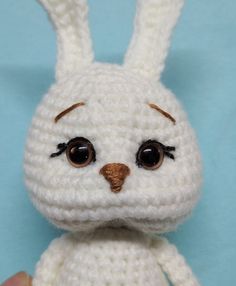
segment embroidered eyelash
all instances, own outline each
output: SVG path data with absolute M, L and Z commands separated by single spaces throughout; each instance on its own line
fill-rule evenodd
M 59 156 L 65 152 L 67 148 L 68 144 L 69 143 L 61 143 L 57 145 L 57 149 L 60 151 L 51 154 L 50 157 L 50 158 L 54 158 Z
M 172 146 L 166 146 L 160 143 L 161 146 L 163 147 L 164 153 L 166 156 L 173 160 L 175 160 L 175 156 L 171 153 L 169 152 L 173 152 L 176 151 L 176 148 Z
M 51 154 L 50 157 L 50 158 L 54 158 L 59 156 L 65 152 L 69 144 L 74 142 L 74 141 L 78 139 L 78 137 L 72 139 L 66 143 L 61 143 L 57 145 L 57 149 L 60 151 Z

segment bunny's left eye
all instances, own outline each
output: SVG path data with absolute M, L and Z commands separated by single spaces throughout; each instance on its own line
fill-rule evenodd
M 57 153 L 53 153 L 50 157 L 53 158 L 58 156 L 65 152 L 66 152 L 66 156 L 68 161 L 73 167 L 80 168 L 88 166 L 92 162 L 96 161 L 96 155 L 95 150 L 92 143 L 87 139 L 82 137 L 76 137 L 68 142 L 67 144 L 65 143 L 60 144 L 57 146 L 59 150 Z
M 174 155 L 169 152 L 174 151 L 175 151 L 175 147 L 167 146 L 164 145 L 154 140 L 148 140 L 141 145 L 136 155 L 136 162 L 138 166 L 148 170 L 155 170 L 161 167 L 162 164 L 164 160 L 165 155 L 166 156 L 174 160 Z

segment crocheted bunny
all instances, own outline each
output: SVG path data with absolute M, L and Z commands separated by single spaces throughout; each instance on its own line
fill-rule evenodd
M 56 27 L 58 39 L 58 58 L 56 70 L 56 82 L 40 104 L 34 117 L 28 138 L 25 156 L 25 169 L 26 183 L 35 207 L 55 225 L 71 232 L 55 240 L 43 255 L 37 266 L 33 286 L 138 286 L 168 286 L 167 277 L 175 286 L 195 286 L 199 285 L 184 259 L 167 240 L 150 234 L 161 234 L 172 230 L 190 214 L 198 199 L 201 180 L 201 161 L 194 133 L 189 124 L 185 113 L 176 98 L 160 81 L 169 45 L 169 40 L 183 4 L 183 0 L 139 0 L 135 25 L 134 35 L 122 66 L 111 64 L 96 63 L 93 56 L 87 18 L 88 8 L 85 0 L 41 0 Z

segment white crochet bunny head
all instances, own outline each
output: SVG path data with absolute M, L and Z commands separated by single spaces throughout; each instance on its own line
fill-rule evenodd
M 115 226 L 126 226 L 149 232 L 165 232 L 173 229 L 189 215 L 198 199 L 201 180 L 201 166 L 200 157 L 194 134 L 181 106 L 172 93 L 161 84 L 160 78 L 169 45 L 169 39 L 182 7 L 183 0 L 139 0 L 134 35 L 122 66 L 93 62 L 93 55 L 87 20 L 88 7 L 85 0 L 41 0 L 48 11 L 57 29 L 58 45 L 57 81 L 37 109 L 28 138 L 25 156 L 25 165 L 26 183 L 34 204 L 48 219 L 61 228 L 74 231 L 92 230 L 97 227 L 110 225 Z

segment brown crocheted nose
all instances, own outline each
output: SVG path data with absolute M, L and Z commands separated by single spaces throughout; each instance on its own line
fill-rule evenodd
M 123 164 L 117 163 L 111 163 L 113 164 L 108 164 L 103 167 L 100 171 L 100 172 L 110 184 L 111 190 L 112 192 L 117 193 L 121 191 L 122 189 L 122 187 L 126 178 L 130 173 L 130 171 L 129 167 Z

